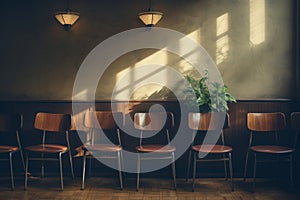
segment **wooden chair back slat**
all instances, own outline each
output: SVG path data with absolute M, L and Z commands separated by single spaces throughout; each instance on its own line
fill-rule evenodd
M 293 130 L 300 131 L 300 112 L 295 112 L 291 113 L 291 126 Z
M 189 128 L 193 130 L 206 131 L 212 131 L 221 130 L 229 127 L 229 115 L 225 113 L 217 112 L 211 112 L 209 113 L 189 113 L 188 118 L 188 124 Z
M 275 112 L 277 113 L 248 113 L 247 116 L 247 126 L 249 130 L 258 132 L 271 131 L 278 131 L 283 129 L 286 125 L 285 115 L 284 114 L 280 112 Z
M 84 123 L 85 127 L 89 128 L 100 129 L 116 129 L 121 125 L 123 124 L 123 114 L 120 112 L 100 111 L 89 111 L 85 113 L 84 119 Z
M 35 128 L 41 130 L 56 132 L 62 132 L 70 130 L 71 126 L 71 115 L 69 114 L 63 114 L 45 113 L 41 112 L 36 114 L 34 125 Z
M 19 114 L 0 114 L 0 132 L 9 132 L 19 130 L 22 128 L 22 116 Z
M 169 112 L 165 113 L 159 112 L 151 112 L 147 113 L 135 113 L 134 118 L 134 127 L 139 130 L 150 131 L 156 131 L 164 129 L 169 129 L 173 127 L 174 127 L 174 119 L 173 114 Z

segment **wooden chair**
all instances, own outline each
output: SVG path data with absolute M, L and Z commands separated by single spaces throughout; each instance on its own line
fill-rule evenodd
M 64 189 L 63 184 L 63 174 L 62 159 L 62 155 L 69 152 L 69 158 L 71 170 L 72 177 L 74 178 L 72 158 L 70 147 L 69 136 L 69 131 L 71 127 L 71 115 L 67 114 L 63 114 L 45 113 L 40 112 L 36 114 L 34 124 L 35 129 L 39 130 L 43 132 L 42 141 L 40 144 L 29 146 L 25 148 L 26 153 L 25 182 L 25 189 L 27 188 L 28 174 L 28 160 L 37 160 L 42 162 L 42 178 L 44 175 L 44 161 L 59 161 L 59 162 L 61 189 L 62 190 Z M 64 145 L 47 143 L 46 138 L 46 134 L 54 134 L 56 133 L 65 133 L 66 139 Z M 50 157 L 45 157 L 45 155 L 57 155 L 58 158 Z M 37 154 L 42 157 L 35 157 L 37 156 L 30 157 L 30 154 Z
M 91 168 L 91 158 L 110 159 L 116 159 L 118 163 L 119 178 L 120 184 L 120 188 L 123 189 L 122 172 L 122 150 L 120 132 L 118 122 L 123 125 L 123 114 L 120 112 L 98 111 L 89 111 L 85 113 L 84 120 L 84 126 L 90 129 L 89 130 L 91 141 L 89 141 L 82 147 L 84 152 L 83 157 L 83 165 L 82 182 L 81 189 L 84 190 L 86 167 L 86 158 L 88 157 L 90 160 L 90 170 Z M 106 133 L 112 134 L 116 134 L 117 138 L 117 144 L 105 143 L 103 139 L 101 142 L 95 142 L 95 133 L 100 130 L 102 130 Z
M 174 152 L 175 154 L 176 148 L 170 145 L 170 138 L 169 131 L 174 125 L 174 118 L 172 113 L 150 112 L 148 113 L 135 113 L 134 118 L 134 127 L 140 131 L 140 137 L 139 146 L 135 147 L 138 153 L 137 168 L 137 182 L 136 189 L 138 192 L 139 188 L 141 161 L 144 160 L 163 160 L 161 159 L 171 160 L 172 164 L 172 172 L 174 183 L 174 187 L 176 191 L 176 184 L 175 161 L 175 157 Z M 157 144 L 143 144 L 143 136 L 152 131 L 162 131 L 166 134 L 167 140 L 165 143 Z M 147 153 L 153 153 L 155 156 L 147 156 Z
M 253 191 L 255 190 L 256 176 L 256 170 L 258 162 L 268 162 L 272 161 L 279 162 L 279 159 L 282 158 L 282 160 L 290 162 L 290 177 L 292 177 L 292 154 L 295 150 L 293 148 L 279 145 L 278 132 L 282 130 L 286 127 L 286 122 L 285 115 L 280 112 L 273 113 L 247 113 L 247 126 L 250 131 L 249 147 L 247 152 L 244 173 L 244 180 L 246 180 L 247 171 L 249 155 L 250 151 L 254 156 L 254 160 L 253 183 Z M 253 145 L 254 134 L 261 134 L 263 133 L 272 133 L 272 139 L 275 140 L 275 144 L 270 144 L 271 138 L 267 141 L 261 142 L 264 144 L 257 144 Z M 258 158 L 258 156 L 264 156 L 269 156 L 268 159 L 264 157 Z M 271 159 L 270 156 L 274 157 L 274 160 Z
M 294 132 L 294 142 L 292 149 L 293 147 L 293 153 L 296 152 L 296 148 L 300 131 L 300 112 L 295 112 L 291 113 L 291 127 Z M 291 184 L 294 185 L 293 176 L 293 154 L 291 154 L 291 159 L 290 172 L 290 176 Z
M 0 114 L 0 132 L 4 133 L 7 137 L 8 134 L 15 134 L 14 138 L 15 140 L 14 144 L 10 145 L 4 144 L 0 144 L 0 154 L 3 154 L 8 155 L 8 159 L 0 159 L 3 160 L 9 160 L 10 169 L 11 181 L 11 189 L 14 190 L 14 183 L 13 162 L 13 156 L 16 152 L 20 152 L 21 159 L 24 171 L 25 171 L 25 168 L 23 156 L 21 144 L 19 134 L 19 132 L 22 127 L 22 115 L 18 114 Z
M 224 167 L 225 177 L 227 181 L 227 161 L 229 164 L 229 171 L 231 182 L 231 188 L 234 192 L 233 176 L 232 161 L 232 153 L 233 149 L 230 147 L 225 145 L 225 140 L 224 136 L 223 129 L 229 127 L 229 118 L 228 114 L 215 112 L 211 113 L 204 113 L 206 114 L 198 113 L 189 113 L 188 118 L 188 125 L 191 130 L 193 130 L 193 140 L 189 152 L 187 167 L 187 174 L 186 178 L 188 181 L 191 159 L 193 153 L 193 180 L 192 191 L 194 191 L 195 187 L 196 166 L 197 162 L 224 162 Z M 195 141 L 195 137 L 197 133 L 212 134 L 220 134 L 221 140 L 218 144 L 198 144 Z M 205 154 L 209 155 L 211 158 L 201 157 Z

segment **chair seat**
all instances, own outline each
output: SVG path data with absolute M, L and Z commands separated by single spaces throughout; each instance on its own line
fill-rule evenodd
M 192 148 L 194 151 L 208 153 L 227 153 L 232 152 L 232 148 L 228 146 L 222 145 L 194 145 L 196 146 L 192 146 Z
M 272 145 L 256 145 L 258 146 L 254 146 L 250 147 L 251 150 L 255 152 L 263 153 L 276 154 L 283 154 L 292 153 L 294 150 L 288 147 Z
M 86 145 L 82 148 L 84 148 L 90 151 L 96 151 L 111 152 L 117 152 L 122 150 L 122 146 L 118 145 L 108 144 L 96 144 L 92 145 Z
M 15 146 L 0 146 L 0 153 L 7 153 L 17 151 L 19 148 Z
M 148 153 L 152 152 L 161 153 L 173 152 L 177 149 L 173 146 L 165 145 L 166 146 L 162 145 L 144 145 L 136 147 L 136 150 L 140 152 Z
M 58 153 L 67 151 L 68 148 L 65 146 L 53 144 L 46 144 L 42 145 L 37 145 L 26 147 L 25 150 L 39 153 Z

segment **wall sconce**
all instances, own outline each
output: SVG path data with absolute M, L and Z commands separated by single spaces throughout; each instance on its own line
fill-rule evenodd
M 80 13 L 67 10 L 65 11 L 55 13 L 55 17 L 62 25 L 67 26 L 71 26 L 78 20 Z
M 158 23 L 162 17 L 163 15 L 163 13 L 157 11 L 153 11 L 151 7 L 151 0 L 149 0 L 149 7 L 148 11 L 142 12 L 138 14 L 140 20 L 147 26 L 151 27 Z
M 62 25 L 68 29 L 69 28 L 77 21 L 80 15 L 80 13 L 79 12 L 71 11 L 69 8 L 69 0 L 68 1 L 68 6 L 67 6 L 68 8 L 64 11 L 57 12 L 55 13 L 55 17 L 58 21 Z

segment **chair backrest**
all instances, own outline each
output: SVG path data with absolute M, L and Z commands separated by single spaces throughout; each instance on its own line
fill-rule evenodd
M 294 140 L 293 148 L 296 149 L 297 144 L 300 131 L 300 112 L 294 112 L 292 113 L 291 114 L 291 128 L 295 131 L 295 135 Z
M 173 113 L 169 112 L 165 113 L 166 112 L 151 112 L 147 113 L 135 113 L 134 118 L 134 127 L 139 130 L 148 131 L 156 131 L 164 129 L 172 129 L 170 128 L 174 127 L 174 120 Z
M 71 115 L 69 114 L 64 114 L 48 113 L 40 112 L 36 114 L 35 118 L 34 127 L 39 130 L 55 132 L 64 132 L 70 130 L 71 126 Z
M 291 125 L 292 129 L 296 131 L 300 131 L 300 112 L 294 112 L 292 113 L 291 114 Z
M 173 113 L 169 112 L 150 112 L 146 113 L 135 113 L 134 118 L 134 127 L 138 130 L 140 130 L 140 143 L 139 141 L 140 146 L 142 145 L 143 137 L 143 132 L 146 131 L 159 131 L 163 130 L 166 134 L 168 144 L 170 143 L 170 139 L 169 130 L 174 127 L 174 118 Z
M 286 124 L 285 116 L 283 113 L 279 112 L 274 112 L 276 113 L 248 113 L 247 116 L 247 126 L 249 130 L 257 132 L 275 131 L 279 131 L 285 128 Z
M 85 113 L 84 120 L 84 126 L 88 128 L 99 129 L 116 129 L 121 125 L 123 124 L 123 114 L 120 112 L 100 111 L 89 111 Z
M 5 133 L 5 135 L 9 133 L 15 135 L 14 140 L 17 144 L 20 150 L 22 149 L 19 135 L 19 131 L 20 131 L 23 125 L 23 119 L 21 114 L 0 114 L 0 132 Z M 7 136 L 5 139 L 5 143 L 6 142 L 9 140 Z M 24 161 L 22 156 L 23 167 L 24 165 Z M 5 144 L 1 142 L 0 142 L 1 144 Z
M 206 131 L 215 131 L 224 129 L 229 127 L 229 116 L 227 113 L 217 112 L 210 112 L 208 113 L 189 113 L 188 118 L 188 124 L 189 128 L 193 130 Z
M 0 114 L 0 132 L 13 132 L 21 129 L 22 127 L 22 115 L 18 114 Z

